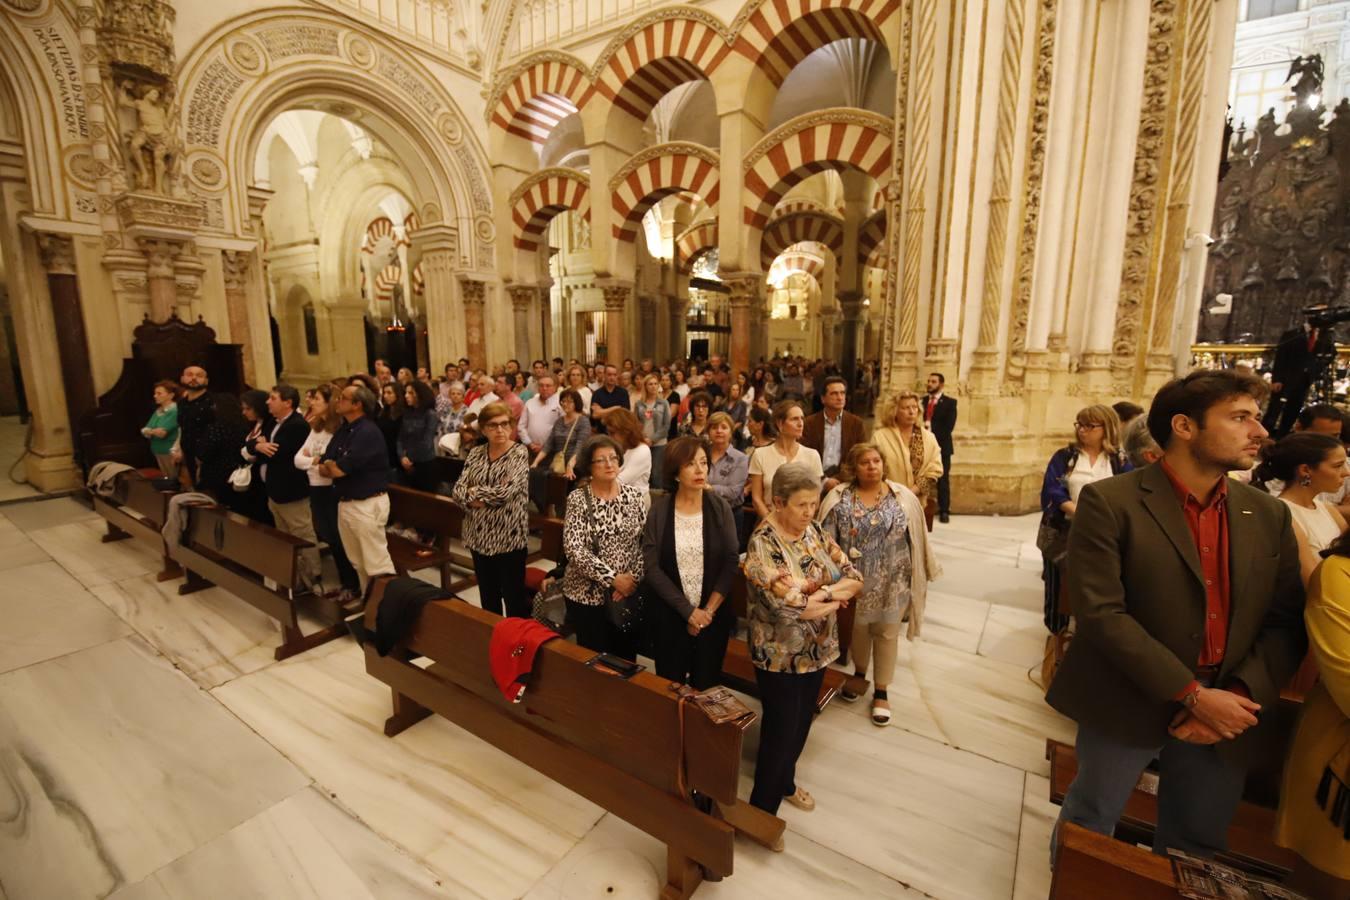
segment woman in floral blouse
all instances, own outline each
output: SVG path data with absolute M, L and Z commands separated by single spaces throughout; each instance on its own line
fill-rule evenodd
M 528 536 L 528 484 L 529 450 L 511 437 L 514 423 L 509 407 L 503 403 L 490 403 L 482 409 L 479 421 L 488 442 L 473 448 L 453 489 L 452 499 L 466 511 L 463 527 L 463 543 L 471 551 L 483 609 L 501 614 L 514 617 L 530 617 L 531 609 L 523 594 Z
M 816 471 L 798 462 L 778 466 L 771 483 L 772 512 L 758 525 L 750 539 L 744 565 L 749 593 L 749 646 L 764 711 L 751 804 L 775 815 L 783 798 L 803 810 L 814 809 L 815 800 L 795 783 L 795 765 L 806 743 L 825 668 L 840 655 L 836 611 L 863 588 L 862 576 L 839 547 L 814 520 L 819 505 L 820 481 Z
M 624 453 L 617 442 L 605 434 L 593 437 L 579 452 L 575 471 L 589 477 L 589 483 L 568 495 L 563 531 L 564 546 L 567 562 L 562 581 L 569 625 L 574 629 L 580 646 L 636 660 L 636 632 L 622 630 L 611 621 L 605 604 L 611 600 L 632 602 L 644 574 L 641 540 L 651 498 L 646 486 L 623 485 L 618 479 Z
M 852 447 L 843 467 L 843 482 L 823 499 L 820 520 L 826 534 L 833 538 L 862 572 L 864 586 L 855 603 L 850 650 L 855 672 L 864 677 L 871 663 L 874 668 L 874 690 L 871 716 L 875 725 L 884 726 L 892 720 L 887 691 L 894 674 L 903 617 L 908 619 L 910 639 L 919 633 L 928 581 L 937 577 L 940 571 L 928 541 L 922 506 L 915 494 L 902 484 L 887 479 L 883 460 L 875 444 L 859 443 Z M 845 690 L 841 696 L 850 703 L 860 696 Z

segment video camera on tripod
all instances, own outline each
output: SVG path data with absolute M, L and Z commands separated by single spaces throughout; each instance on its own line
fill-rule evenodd
M 1302 312 L 1309 325 L 1313 327 L 1328 328 L 1345 322 L 1350 321 L 1350 306 L 1329 307 L 1321 305 L 1304 308 Z

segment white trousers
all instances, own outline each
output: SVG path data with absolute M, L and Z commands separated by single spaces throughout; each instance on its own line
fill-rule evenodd
M 390 502 L 387 493 L 359 500 L 341 500 L 338 504 L 338 527 L 341 540 L 349 559 L 359 575 L 363 593 L 371 577 L 386 574 L 395 574 L 395 569 L 389 554 L 385 530 L 389 516 Z

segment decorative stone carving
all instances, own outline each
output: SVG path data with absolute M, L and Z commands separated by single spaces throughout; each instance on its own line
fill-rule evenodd
M 225 52 L 226 57 L 241 73 L 252 76 L 260 74 L 264 71 L 266 64 L 263 47 L 248 36 L 240 36 L 227 45 Z
M 214 146 L 218 143 L 224 113 L 235 92 L 243 85 L 245 79 L 219 57 L 207 64 L 191 95 L 187 108 L 187 139 L 190 144 Z
M 1027 138 L 1028 146 L 1023 183 L 1022 226 L 1018 243 L 1009 332 L 1010 342 L 1006 370 L 1009 378 L 1021 378 L 1025 363 L 1027 328 L 1030 309 L 1037 234 L 1039 227 L 1054 59 L 1057 8 L 1059 0 L 1040 0 L 1037 15 L 1037 49 L 1031 99 L 1030 125 Z
M 48 274 L 59 275 L 76 275 L 73 241 L 68 235 L 45 232 L 38 232 L 36 236 L 41 261 L 44 269 Z
M 538 294 L 538 289 L 531 285 L 512 285 L 507 288 L 514 311 L 528 311 L 531 303 Z
M 145 254 L 148 264 L 146 272 L 148 278 L 175 278 L 175 260 L 183 252 L 184 246 L 181 242 L 176 241 L 151 238 L 141 238 L 137 242 Z
M 158 87 L 150 86 L 137 95 L 129 82 L 124 82 L 118 86 L 118 105 L 122 108 L 133 110 L 136 116 L 136 127 L 126 136 L 125 147 L 135 185 L 138 189 L 174 196 L 182 196 L 183 187 L 176 175 L 180 165 L 181 150 L 169 124 L 169 103 Z
M 462 276 L 460 280 L 462 301 L 466 307 L 472 305 L 481 307 L 485 304 L 486 294 L 486 282 Z
M 605 311 L 610 312 L 622 313 L 632 293 L 632 285 L 624 282 L 613 282 L 600 285 L 604 301 Z
M 100 46 L 107 59 L 136 67 L 167 81 L 173 78 L 175 71 L 173 36 L 175 12 L 171 4 L 162 0 L 109 0 L 105 3 L 103 23 L 99 30 Z
M 20 14 L 32 14 L 40 12 L 46 0 L 3 0 L 3 5 L 8 8 Z
M 132 231 L 138 227 L 142 229 L 196 231 L 201 225 L 206 214 L 200 203 L 191 201 L 138 193 L 131 193 L 117 199 L 117 211 L 122 224 Z
M 187 165 L 188 176 L 194 184 L 208 191 L 215 191 L 223 189 L 226 184 L 226 179 L 223 165 L 208 151 L 198 151 L 193 153 Z
M 87 138 L 89 133 L 84 83 L 81 79 L 76 57 L 71 51 L 63 31 L 54 25 L 47 24 L 31 29 L 39 49 L 48 65 L 60 110 L 61 123 L 66 137 L 75 140 Z
M 243 292 L 246 287 L 248 270 L 252 256 L 252 252 L 224 250 L 221 254 L 223 277 L 226 292 Z
M 1177 0 L 1152 0 L 1140 117 L 1128 211 L 1121 288 L 1117 304 L 1112 369 L 1117 382 L 1131 382 L 1140 340 L 1141 320 L 1158 214 L 1160 184 L 1164 176 L 1162 164 L 1171 106 L 1169 102 L 1169 83 L 1172 76 L 1174 46 L 1176 39 Z

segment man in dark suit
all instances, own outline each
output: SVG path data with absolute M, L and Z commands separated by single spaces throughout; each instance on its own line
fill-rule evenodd
M 1271 397 L 1263 423 L 1276 439 L 1283 437 L 1292 429 L 1314 380 L 1326 361 L 1335 357 L 1334 337 L 1330 329 L 1305 324 L 1282 333 L 1276 348 L 1271 373 Z
M 1288 507 L 1268 494 L 1228 478 L 1228 471 L 1251 469 L 1266 431 L 1258 419 L 1266 388 L 1260 378 L 1230 370 L 1200 370 L 1164 385 L 1153 399 L 1147 426 L 1164 453 L 1158 463 L 1086 486 L 1079 498 L 1070 532 L 1066 565 L 1067 588 L 1077 622 L 1076 634 L 1047 695 L 1050 705 L 1078 722 L 1078 773 L 1065 798 L 1059 819 L 1111 835 L 1140 774 L 1155 756 L 1161 761 L 1155 853 L 1175 849 L 1206 857 L 1226 847 L 1227 830 L 1242 794 L 1246 769 L 1257 749 L 1260 710 L 1271 709 L 1307 651 L 1298 550 Z
M 822 487 L 825 492 L 839 484 L 839 471 L 854 444 L 866 441 L 865 427 L 861 418 L 846 411 L 847 383 L 841 376 L 825 377 L 822 396 L 823 410 L 805 418 L 802 443 L 820 453 L 825 477 Z
M 316 591 L 320 591 L 321 566 L 309 502 L 309 481 L 307 472 L 296 468 L 294 458 L 308 438 L 310 427 L 298 410 L 300 397 L 297 388 L 287 384 L 278 384 L 269 393 L 267 404 L 273 422 L 265 439 L 259 438 L 249 448 L 251 453 L 264 459 L 260 471 L 265 486 L 269 507 L 278 529 L 315 545 L 300 553 L 300 572 L 303 583 Z
M 929 375 L 926 384 L 928 396 L 924 408 L 924 418 L 926 425 L 938 440 L 944 472 L 937 482 L 939 522 L 948 523 L 950 518 L 950 484 L 949 479 L 951 459 L 953 455 L 953 434 L 957 419 L 957 400 L 944 394 L 945 378 L 943 374 L 934 372 Z

